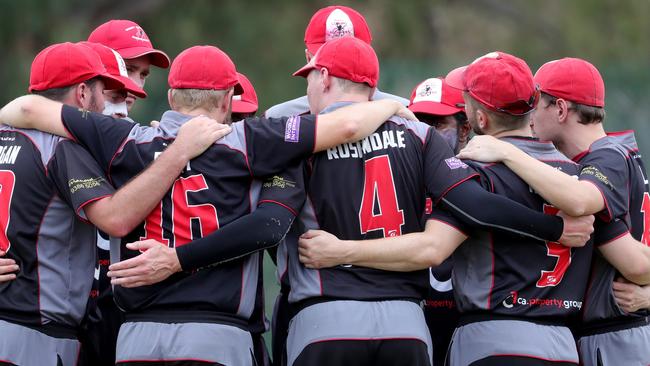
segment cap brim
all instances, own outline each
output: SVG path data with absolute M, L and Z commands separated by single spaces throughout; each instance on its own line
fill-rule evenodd
M 235 113 L 253 113 L 257 111 L 259 106 L 255 104 L 250 102 L 238 100 L 233 100 L 232 107 L 232 112 Z
M 142 56 L 149 55 L 151 60 L 151 64 L 158 67 L 166 69 L 169 67 L 171 62 L 169 57 L 163 52 L 158 50 L 145 47 L 134 47 L 130 48 L 125 48 L 116 50 L 125 60 L 130 59 L 137 58 Z
M 440 116 L 446 116 L 453 115 L 460 112 L 464 112 L 464 108 L 454 107 L 439 103 L 422 101 L 424 102 L 417 102 L 407 107 L 414 113 L 421 113 Z
M 310 71 L 316 68 L 317 67 L 310 62 L 292 74 L 294 76 L 300 76 L 305 78 L 309 75 Z
M 101 77 L 104 82 L 104 89 L 110 90 L 121 89 L 125 89 L 125 84 L 119 79 L 109 74 L 98 74 L 97 77 Z
M 125 86 L 124 89 L 131 93 L 139 98 L 146 98 L 147 96 L 146 92 L 130 79 L 128 77 L 122 76 L 115 76 L 123 82 Z
M 467 69 L 467 66 L 463 66 L 455 69 L 449 72 L 445 78 L 445 83 L 449 86 L 456 89 L 464 91 L 465 89 L 464 82 L 463 82 L 465 70 Z

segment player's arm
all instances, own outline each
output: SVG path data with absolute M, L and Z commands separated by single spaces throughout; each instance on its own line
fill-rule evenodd
M 471 140 L 467 147 L 458 154 L 458 158 L 487 162 L 501 162 L 530 185 L 533 190 L 539 194 L 547 201 L 567 214 L 574 216 L 590 215 L 602 211 L 605 207 L 605 201 L 599 189 L 589 181 L 579 180 L 562 172 L 555 168 L 532 157 L 508 142 L 502 141 L 491 136 L 477 136 Z
M 416 120 L 418 119 L 398 101 L 391 99 L 382 99 L 384 100 L 355 103 L 328 113 L 319 115 L 316 126 L 316 138 L 314 146 L 314 152 L 322 151 L 347 142 L 355 142 L 369 135 L 373 132 L 382 124 L 392 116 L 397 114 L 407 119 Z
M 622 278 L 618 278 L 613 284 L 614 296 L 618 305 L 626 312 L 631 313 L 643 309 L 650 309 L 650 285 L 642 286 L 632 283 Z
M 0 122 L 18 128 L 35 129 L 68 138 L 72 137 L 65 128 L 61 120 L 61 116 L 62 104 L 44 97 L 36 95 L 25 95 L 15 99 L 3 107 L 0 111 Z
M 299 240 L 299 259 L 308 268 L 325 268 L 343 264 L 347 264 L 391 271 L 413 271 L 439 265 L 468 237 L 454 227 L 441 221 L 433 220 L 428 220 L 424 232 L 412 233 L 395 237 L 355 241 L 349 240 L 341 240 L 326 231 L 318 230 L 310 230 L 302 235 Z
M 599 226 L 594 239 L 594 244 L 606 260 L 614 267 L 628 280 L 639 285 L 646 285 L 650 284 L 650 248 L 642 243 L 634 239 L 628 231 L 625 224 L 622 220 L 612 222 L 603 226 Z
M 273 247 L 279 243 L 288 231 L 295 217 L 294 213 L 281 206 L 269 203 L 262 203 L 255 211 L 248 215 L 242 217 L 202 238 L 193 241 L 181 247 L 171 248 L 154 240 L 146 240 L 127 244 L 128 249 L 145 251 L 136 257 L 127 260 L 112 264 L 109 268 L 108 276 L 112 278 L 111 283 L 125 287 L 136 287 L 160 282 L 177 272 L 185 270 L 193 270 L 217 264 L 234 259 L 262 250 Z

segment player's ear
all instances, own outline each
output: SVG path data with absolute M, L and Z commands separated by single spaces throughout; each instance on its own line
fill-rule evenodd
M 329 90 L 332 84 L 332 79 L 330 75 L 329 76 L 329 72 L 326 68 L 322 68 L 319 70 L 321 82 L 324 90 Z
M 234 93 L 234 88 L 229 88 L 226 92 L 224 96 L 217 107 L 220 109 L 222 113 L 227 113 L 230 111 L 230 107 Z
M 90 88 L 83 82 L 76 85 L 73 92 L 74 96 L 74 100 L 77 105 L 82 108 L 86 109 L 91 97 L 91 92 Z
M 479 127 L 482 131 L 486 131 L 489 127 L 489 119 L 488 114 L 484 111 L 480 109 L 477 109 L 475 113 L 476 113 L 476 120 Z
M 173 110 L 175 110 L 175 107 L 173 102 L 172 93 L 172 89 L 168 89 L 167 95 L 169 107 Z
M 557 113 L 558 121 L 560 122 L 564 122 L 567 120 L 570 107 L 569 103 L 565 100 L 560 98 L 561 99 L 557 99 L 556 104 L 558 108 L 557 109 Z

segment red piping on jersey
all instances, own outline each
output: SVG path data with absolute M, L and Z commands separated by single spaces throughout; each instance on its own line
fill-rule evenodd
M 63 119 L 63 109 L 62 111 L 62 116 L 61 116 L 63 128 L 67 134 L 69 136 L 64 136 L 67 138 L 75 142 L 75 143 L 79 143 L 79 142 L 75 135 L 74 136 L 68 128 L 64 120 Z
M 621 136 L 635 133 L 635 130 L 629 129 L 628 130 L 624 130 L 611 132 L 606 132 L 606 135 L 609 136 Z
M 276 204 L 285 208 L 291 212 L 294 216 L 297 216 L 297 212 L 295 210 L 288 206 L 280 202 L 273 200 L 266 200 L 266 199 L 258 202 L 258 206 L 262 203 L 271 203 Z
M 127 136 L 114 153 L 108 165 L 107 170 L 107 178 L 111 184 L 113 184 L 111 176 L 111 170 L 113 163 L 117 156 L 121 153 L 128 142 L 132 140 L 128 138 L 128 134 Z M 134 127 L 135 129 L 135 124 L 131 130 L 132 132 Z
M 220 362 L 218 361 L 201 359 L 191 358 L 179 358 L 177 359 L 133 359 L 117 361 L 116 360 L 116 364 L 119 364 L 129 362 L 170 362 L 189 361 L 204 362 L 209 363 Z
M 606 198 L 600 187 L 593 182 L 585 179 L 586 180 L 580 180 L 591 184 L 594 185 L 601 195 L 602 198 L 607 212 L 607 216 L 605 218 L 604 216 L 606 222 L 610 222 L 613 219 L 611 210 L 609 206 Z M 602 218 L 603 218 L 603 215 L 597 215 Z
M 491 306 L 491 298 L 493 291 L 495 283 L 495 263 L 494 242 L 493 232 L 489 232 L 488 233 L 490 240 L 490 246 L 492 265 L 491 273 L 491 277 L 492 283 L 489 292 L 487 302 L 487 309 L 489 310 Z
M 537 356 L 525 354 L 493 354 L 495 355 L 491 355 L 491 357 L 522 357 L 536 359 L 551 362 L 555 362 L 570 363 L 578 365 L 578 363 L 572 360 L 559 360 L 549 359 Z
M 436 221 L 446 225 L 454 229 L 467 237 L 469 237 L 469 235 L 467 234 L 459 228 L 452 224 L 444 221 L 437 218 L 428 218 L 427 221 Z
M 50 199 L 47 205 L 39 224 L 35 245 L 36 263 L 37 268 L 36 269 L 38 288 L 38 296 L 37 294 L 38 302 L 38 308 L 40 320 L 41 325 L 45 324 L 42 317 L 41 301 L 40 294 L 41 296 L 40 286 L 41 288 L 40 275 L 40 266 L 38 256 L 38 244 L 40 236 L 40 233 L 44 219 L 47 213 L 49 208 L 53 201 L 56 196 L 55 192 Z
M 609 244 L 613 242 L 630 233 L 629 230 L 626 230 L 626 231 L 620 234 L 614 238 L 608 241 L 597 245 L 597 247 L 601 247 Z
M 468 180 L 480 177 L 478 173 L 474 173 L 460 180 L 449 187 L 435 200 L 434 205 L 437 205 L 439 202 L 449 191 Z
M 572 158 L 570 159 L 572 160 L 576 163 L 580 163 L 578 162 L 588 154 L 591 152 L 591 148 L 589 148 L 589 149 L 579 153 Z
M 86 205 L 99 200 L 112 196 L 112 194 L 109 194 L 97 197 L 88 200 L 80 205 L 76 212 L 75 212 L 79 219 L 86 223 L 94 225 L 88 218 L 84 218 L 79 214 L 81 210 L 83 210 Z

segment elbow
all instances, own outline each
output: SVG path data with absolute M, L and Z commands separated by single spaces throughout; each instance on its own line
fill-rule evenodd
M 111 236 L 120 238 L 125 236 L 129 234 L 133 229 L 136 225 L 130 225 L 124 218 L 119 215 L 116 215 L 109 218 L 100 228 L 105 232 Z
M 588 210 L 587 205 L 581 200 L 575 200 L 577 201 L 571 203 L 566 209 L 562 209 L 565 213 L 569 215 L 574 217 L 583 216 L 590 214 L 591 214 Z
M 360 138 L 361 122 L 356 120 L 352 119 L 345 122 L 342 129 L 342 134 L 345 142 L 354 142 Z
M 638 262 L 626 267 L 624 271 L 621 271 L 621 274 L 628 280 L 639 285 L 646 285 L 650 284 L 650 264 L 646 261 L 638 261 Z
M 423 251 L 420 265 L 421 264 L 422 268 L 436 267 L 440 265 L 445 259 L 440 252 L 433 247 L 429 246 L 426 250 Z

